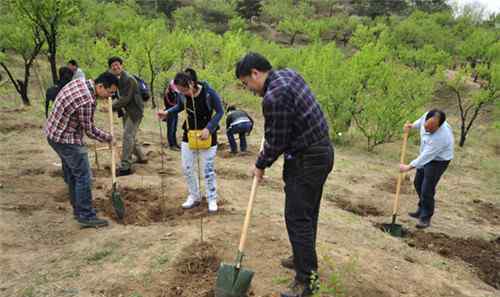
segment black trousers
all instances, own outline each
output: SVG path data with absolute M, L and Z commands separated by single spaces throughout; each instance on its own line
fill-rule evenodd
M 426 220 L 430 220 L 434 213 L 435 205 L 435 198 L 436 187 L 442 175 L 445 171 L 449 165 L 450 161 L 432 161 L 428 163 L 423 167 L 417 170 L 414 182 L 415 188 L 417 192 L 419 197 L 418 208 L 417 212 L 419 215 L 420 219 Z
M 318 219 L 321 199 L 324 184 L 333 167 L 334 159 L 334 150 L 327 136 L 325 139 L 311 146 L 305 150 L 293 156 L 289 156 L 285 155 L 285 160 L 283 172 L 283 177 L 285 184 L 285 220 L 290 242 L 292 247 L 294 263 L 296 272 L 296 280 L 303 283 L 309 283 L 313 273 L 317 271 L 318 267 L 316 251 L 316 239 Z

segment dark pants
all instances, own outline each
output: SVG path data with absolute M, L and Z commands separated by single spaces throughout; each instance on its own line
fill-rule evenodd
M 176 113 L 174 114 L 171 113 L 167 114 L 167 121 L 166 119 L 167 125 L 167 137 L 168 143 L 170 147 L 174 147 L 179 146 L 177 142 L 176 134 L 178 119 L 178 114 Z
M 334 155 L 334 150 L 328 138 L 310 147 L 304 151 L 294 156 L 285 156 L 285 160 L 283 172 L 283 177 L 285 184 L 285 220 L 288 233 L 293 252 L 293 256 L 296 273 L 296 280 L 302 283 L 308 283 L 312 278 L 312 274 L 317 271 L 318 267 L 316 251 L 316 236 L 320 205 L 324 184 L 333 167 Z
M 424 220 L 430 220 L 434 213 L 435 205 L 435 199 L 434 199 L 436 187 L 442 175 L 445 171 L 449 165 L 450 161 L 431 161 L 422 168 L 417 170 L 414 182 L 415 188 L 417 192 L 419 197 L 418 208 L 417 212 L 420 218 Z
M 49 145 L 51 146 L 61 159 L 63 168 L 64 180 L 68 186 L 70 194 L 70 201 L 73 207 L 74 215 L 81 219 L 96 218 L 96 212 L 92 205 L 91 182 L 91 173 L 88 159 L 88 155 L 86 147 L 81 145 L 56 143 L 50 140 L 48 140 Z
M 240 149 L 243 153 L 247 149 L 246 134 L 250 132 L 252 128 L 252 123 L 250 122 L 244 122 L 231 126 L 226 132 L 230 147 L 231 151 L 232 152 L 236 153 L 238 151 L 236 142 L 234 136 L 234 134 L 239 134 L 240 145 Z

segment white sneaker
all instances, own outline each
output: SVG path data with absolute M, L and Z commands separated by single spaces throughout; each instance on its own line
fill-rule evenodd
M 208 202 L 208 211 L 209 213 L 213 213 L 217 212 L 218 208 L 217 201 L 215 200 L 211 200 L 209 201 Z
M 189 195 L 186 200 L 182 205 L 182 208 L 186 209 L 190 209 L 199 206 L 200 204 L 201 199 L 195 197 L 191 195 Z

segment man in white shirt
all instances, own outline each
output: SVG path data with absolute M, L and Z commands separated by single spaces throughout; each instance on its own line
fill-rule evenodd
M 413 213 L 409 213 L 410 216 L 419 219 L 416 227 L 421 229 L 429 227 L 431 219 L 434 213 L 435 203 L 434 197 L 437 184 L 453 158 L 453 154 L 454 140 L 451 128 L 446 121 L 446 116 L 444 112 L 438 109 L 434 109 L 424 114 L 424 115 L 414 123 L 405 125 L 405 131 L 412 129 L 419 129 L 421 139 L 420 152 L 419 156 L 408 164 L 400 164 L 400 172 L 406 172 L 416 168 L 417 170 L 414 182 L 415 188 L 419 197 L 418 210 Z
M 75 59 L 74 61 L 73 59 L 69 61 L 68 60 L 67 67 L 70 68 L 73 72 L 73 76 L 72 80 L 78 79 L 82 79 L 85 80 L 85 75 L 83 71 L 78 67 L 78 64 Z

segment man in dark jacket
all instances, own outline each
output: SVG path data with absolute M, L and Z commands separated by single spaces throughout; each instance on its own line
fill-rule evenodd
M 179 151 L 180 147 L 178 144 L 176 135 L 178 119 L 178 113 L 171 113 L 167 115 L 166 121 L 167 125 L 167 137 L 169 148 L 172 150 Z M 183 100 L 184 95 L 178 91 L 174 84 L 172 79 L 165 89 L 164 94 L 164 101 L 165 111 L 177 105 L 178 101 Z
M 260 153 L 253 169 L 258 180 L 262 180 L 266 168 L 271 166 L 280 155 L 284 155 L 283 177 L 285 184 L 285 217 L 286 225 L 293 252 L 291 267 L 295 269 L 296 273 L 294 282 L 290 286 L 290 290 L 281 294 L 282 297 L 304 297 L 313 295 L 318 283 L 317 273 L 318 269 L 316 250 L 316 236 L 320 204 L 324 184 L 333 167 L 334 150 L 329 137 L 328 126 L 324 115 L 314 95 L 302 77 L 292 69 L 274 70 L 267 59 L 257 53 L 248 53 L 236 66 L 236 76 L 246 87 L 263 97 L 262 104 L 262 109 L 265 121 L 265 141 L 263 149 Z
M 139 91 L 138 84 L 134 77 L 126 72 L 123 67 L 123 60 L 119 57 L 113 57 L 108 60 L 108 64 L 110 72 L 117 76 L 119 81 L 118 99 L 113 101 L 113 111 L 125 110 L 123 117 L 123 130 L 122 159 L 116 176 L 122 176 L 132 174 L 132 153 L 138 158 L 136 162 L 142 164 L 147 163 L 147 160 L 142 151 L 141 146 L 137 144 L 136 135 L 143 117 L 144 109 L 144 103 Z
M 246 152 L 247 148 L 246 135 L 250 133 L 253 127 L 253 120 L 246 112 L 241 110 L 237 110 L 234 106 L 229 106 L 227 109 L 226 128 L 226 132 L 231 151 L 232 154 L 236 154 L 238 150 L 236 140 L 235 142 L 234 134 L 238 134 L 240 142 L 240 148 L 241 152 Z

